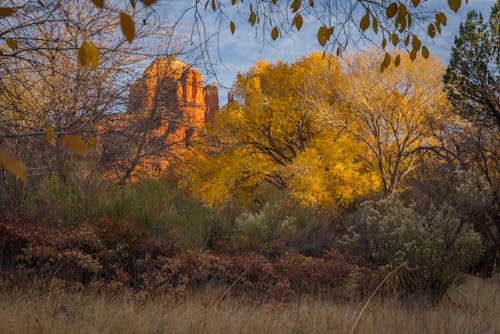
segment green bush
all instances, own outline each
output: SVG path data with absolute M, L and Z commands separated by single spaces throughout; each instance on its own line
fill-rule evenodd
M 413 207 L 407 207 L 395 198 L 387 198 L 379 201 L 368 201 L 362 204 L 358 213 L 351 217 L 351 222 L 348 227 L 348 233 L 343 237 L 342 245 L 348 253 L 363 260 L 364 264 L 372 267 L 383 275 L 401 264 L 405 263 L 404 267 L 397 273 L 399 285 L 397 289 L 404 294 L 409 294 L 421 292 L 433 298 L 439 298 L 462 270 L 466 269 L 474 263 L 481 251 L 481 236 L 473 230 L 472 224 L 458 214 L 456 209 L 445 203 L 438 207 L 430 210 L 424 215 L 419 214 Z
M 156 180 L 148 179 L 120 188 L 116 187 L 113 191 L 108 193 L 105 214 L 119 220 L 128 220 L 148 232 L 156 243 L 170 246 L 174 248 L 181 247 L 204 247 L 207 242 L 207 236 L 211 227 L 214 223 L 215 218 L 211 209 L 205 206 L 199 201 L 177 189 L 175 182 L 165 179 Z
M 240 249 L 256 249 L 265 242 L 284 238 L 296 229 L 296 225 L 297 219 L 292 216 L 287 216 L 286 213 L 279 204 L 267 202 L 258 212 L 245 212 L 236 218 L 235 223 L 235 229 L 233 241 L 235 248 Z
M 28 193 L 27 199 L 21 204 L 27 216 L 41 223 L 60 226 L 77 224 L 83 220 L 96 216 L 102 212 L 105 201 L 106 191 L 108 187 L 106 183 L 97 173 L 93 171 L 84 164 L 75 164 L 74 166 L 68 167 L 65 171 L 64 175 L 57 172 L 55 172 L 42 176 L 32 187 Z

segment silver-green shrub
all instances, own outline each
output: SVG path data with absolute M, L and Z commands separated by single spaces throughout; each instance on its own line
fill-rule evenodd
M 404 267 L 398 272 L 400 285 L 398 289 L 405 294 L 416 292 L 423 292 L 432 296 L 440 296 L 453 281 L 459 272 L 466 269 L 474 263 L 481 251 L 481 239 L 479 234 L 474 231 L 471 223 L 461 216 L 457 210 L 446 203 L 430 210 L 424 215 L 420 214 L 411 206 L 406 206 L 397 199 L 391 197 L 381 200 L 364 202 L 356 216 L 347 228 L 348 231 L 341 242 L 347 252 L 364 260 L 366 264 L 383 273 L 405 262 Z

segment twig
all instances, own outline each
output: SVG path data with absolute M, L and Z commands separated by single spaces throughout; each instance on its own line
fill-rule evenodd
M 371 301 L 372 299 L 387 280 L 387 279 L 400 269 L 402 267 L 407 264 L 404 262 L 397 267 L 386 275 L 385 277 L 370 296 L 358 314 L 354 323 L 349 333 L 352 334 L 356 328 L 358 323 L 362 316 L 365 310 Z

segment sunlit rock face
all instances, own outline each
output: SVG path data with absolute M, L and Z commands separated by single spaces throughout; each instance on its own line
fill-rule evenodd
M 207 122 L 211 122 L 219 108 L 218 101 L 218 91 L 215 82 L 203 88 L 203 79 L 201 73 L 174 57 L 165 57 L 154 61 L 145 71 L 143 75 L 131 88 L 128 109 L 128 113 L 154 112 L 175 120 L 189 128 L 203 127 Z
M 156 175 L 164 171 L 169 164 L 170 157 L 180 154 L 189 145 L 198 134 L 200 129 L 207 124 L 212 124 L 216 114 L 219 110 L 218 91 L 215 83 L 203 87 L 203 79 L 200 72 L 174 57 L 164 57 L 156 60 L 145 70 L 142 77 L 131 86 L 126 114 L 120 116 L 122 125 L 126 123 L 136 133 L 141 135 L 135 145 L 140 147 L 132 149 L 132 154 L 120 163 L 125 169 L 134 161 L 133 152 L 140 150 L 142 146 L 151 152 L 158 151 L 143 160 L 134 167 L 134 175 L 138 172 Z M 147 144 L 141 145 L 143 138 Z

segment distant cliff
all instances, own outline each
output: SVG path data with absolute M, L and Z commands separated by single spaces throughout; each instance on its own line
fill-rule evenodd
M 213 122 L 215 115 L 219 109 L 218 90 L 215 82 L 203 88 L 203 79 L 201 73 L 174 57 L 165 57 L 156 60 L 146 69 L 142 77 L 131 86 L 128 108 L 128 113 L 156 112 L 163 115 L 166 119 L 175 120 L 178 124 L 175 129 L 184 133 L 190 133 L 210 122 Z
M 114 130 L 114 134 L 106 137 L 105 144 L 105 158 L 110 160 L 108 172 L 110 176 L 124 182 L 131 180 L 139 172 L 151 175 L 160 175 L 167 167 L 172 157 L 176 156 L 192 143 L 192 139 L 197 136 L 199 130 L 207 124 L 213 123 L 215 115 L 219 110 L 218 90 L 215 82 L 204 87 L 201 73 L 174 57 L 164 57 L 156 60 L 150 64 L 144 72 L 142 77 L 132 84 L 126 113 L 109 117 L 107 127 Z

